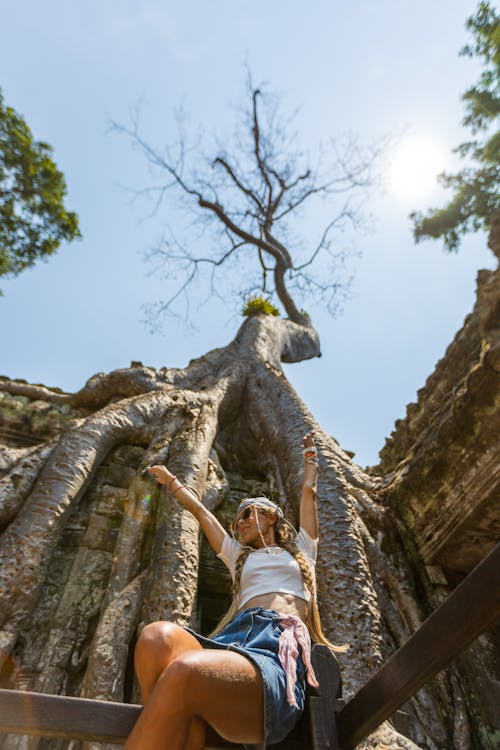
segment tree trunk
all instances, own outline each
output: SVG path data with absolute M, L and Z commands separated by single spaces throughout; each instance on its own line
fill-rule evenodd
M 296 523 L 301 482 L 301 437 L 311 427 L 316 431 L 320 465 L 318 493 L 321 540 L 318 565 L 319 600 L 325 632 L 334 643 L 351 643 L 350 651 L 340 656 L 345 695 L 350 696 L 424 619 L 399 532 L 381 498 L 383 479 L 366 474 L 320 427 L 285 379 L 280 364 L 320 355 L 318 338 L 314 328 L 259 314 L 246 320 L 232 343 L 191 362 L 187 368 L 154 370 L 135 362 L 130 368 L 93 377 L 79 393 L 46 399 L 58 410 L 62 401 L 73 410 L 59 433 L 34 448 L 6 450 L 0 507 L 0 642 L 3 686 L 113 700 L 138 700 L 132 669 L 132 654 L 138 628 L 154 619 L 172 619 L 181 624 L 203 625 L 202 599 L 222 597 L 224 577 L 200 576 L 200 535 L 193 517 L 167 500 L 142 470 L 153 462 L 166 463 L 225 523 L 248 488 L 276 494 L 292 520 Z M 440 678 L 418 695 L 406 709 L 405 734 L 428 750 L 450 746 L 453 705 L 462 697 L 457 676 L 450 682 Z M 0 740 L 1 750 L 69 747 L 61 741 L 8 737 Z M 366 743 L 370 747 L 416 747 L 387 724 Z M 3 379 L 0 388 L 18 398 L 44 398 L 44 388 L 21 389 Z M 468 737 L 468 725 L 459 736 Z

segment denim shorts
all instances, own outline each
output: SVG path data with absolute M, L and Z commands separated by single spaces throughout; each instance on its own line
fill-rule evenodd
M 305 684 L 306 670 L 300 655 L 297 659 L 297 682 L 295 688 L 295 696 L 298 707 L 288 705 L 286 689 L 286 675 L 278 657 L 279 641 L 282 630 L 279 621 L 280 615 L 272 610 L 266 610 L 258 607 L 241 611 L 225 628 L 212 638 L 204 637 L 187 628 L 197 639 L 204 648 L 219 649 L 228 649 L 239 653 L 251 660 L 258 669 L 262 677 L 264 690 L 264 744 L 256 746 L 246 746 L 265 749 L 268 745 L 278 743 L 289 734 L 302 714 L 305 701 Z

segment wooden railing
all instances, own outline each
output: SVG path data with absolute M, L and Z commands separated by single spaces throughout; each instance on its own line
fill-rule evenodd
M 340 676 L 335 660 L 325 647 L 314 647 L 314 666 L 320 681 L 320 692 L 309 691 L 306 711 L 300 728 L 303 750 L 351 750 L 387 719 L 423 685 L 500 616 L 500 543 L 492 552 L 476 567 L 415 633 L 344 706 L 339 698 Z M 141 706 L 0 689 L 0 732 L 121 743 L 125 741 L 141 710 Z M 207 735 L 206 750 L 219 750 L 239 747 L 223 740 L 211 730 Z M 286 742 L 279 747 L 285 750 Z
M 473 570 L 450 595 L 440 607 L 436 609 L 402 647 L 395 652 L 389 659 L 341 710 L 336 718 L 341 750 L 350 750 L 365 738 L 412 696 L 453 658 L 465 648 L 500 616 L 500 542 Z
M 0 689 L 0 729 L 7 734 L 19 734 L 42 737 L 69 739 L 117 744 L 123 744 L 131 731 L 142 709 L 140 705 L 126 704 L 29 692 Z M 206 750 L 228 750 L 241 747 L 224 741 L 210 730 L 207 734 Z
M 104 701 L 0 689 L 0 731 L 10 734 L 23 734 L 35 736 L 95 741 L 120 744 L 124 743 L 142 710 L 141 706 Z M 335 721 L 330 720 L 344 703 L 340 698 L 341 686 L 340 670 L 335 658 L 327 647 L 314 644 L 311 655 L 314 669 L 321 686 L 320 691 L 308 687 L 305 713 L 289 741 L 295 748 L 299 746 L 316 750 L 339 750 Z M 225 740 L 208 726 L 206 739 L 205 750 L 241 750 L 241 745 L 236 745 Z M 279 748 L 285 750 L 286 741 Z
M 142 708 L 141 706 L 78 698 L 2 689 L 0 693 L 0 728 L 2 732 L 35 736 L 52 737 L 113 743 L 123 743 L 133 727 Z

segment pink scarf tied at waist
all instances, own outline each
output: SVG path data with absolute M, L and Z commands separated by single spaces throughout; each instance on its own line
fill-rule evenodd
M 290 705 L 298 707 L 295 697 L 295 689 L 297 678 L 297 659 L 300 645 L 302 659 L 306 668 L 306 677 L 309 684 L 314 687 L 319 687 L 311 662 L 311 640 L 309 632 L 303 621 L 295 615 L 280 614 L 279 624 L 284 627 L 279 640 L 279 660 L 286 674 L 287 700 Z

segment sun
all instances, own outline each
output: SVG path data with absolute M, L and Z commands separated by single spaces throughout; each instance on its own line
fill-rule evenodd
M 418 134 L 405 136 L 395 150 L 389 166 L 388 184 L 389 192 L 395 197 L 406 201 L 426 197 L 438 189 L 436 178 L 439 173 L 443 171 L 444 165 L 444 153 L 437 140 L 430 135 Z

